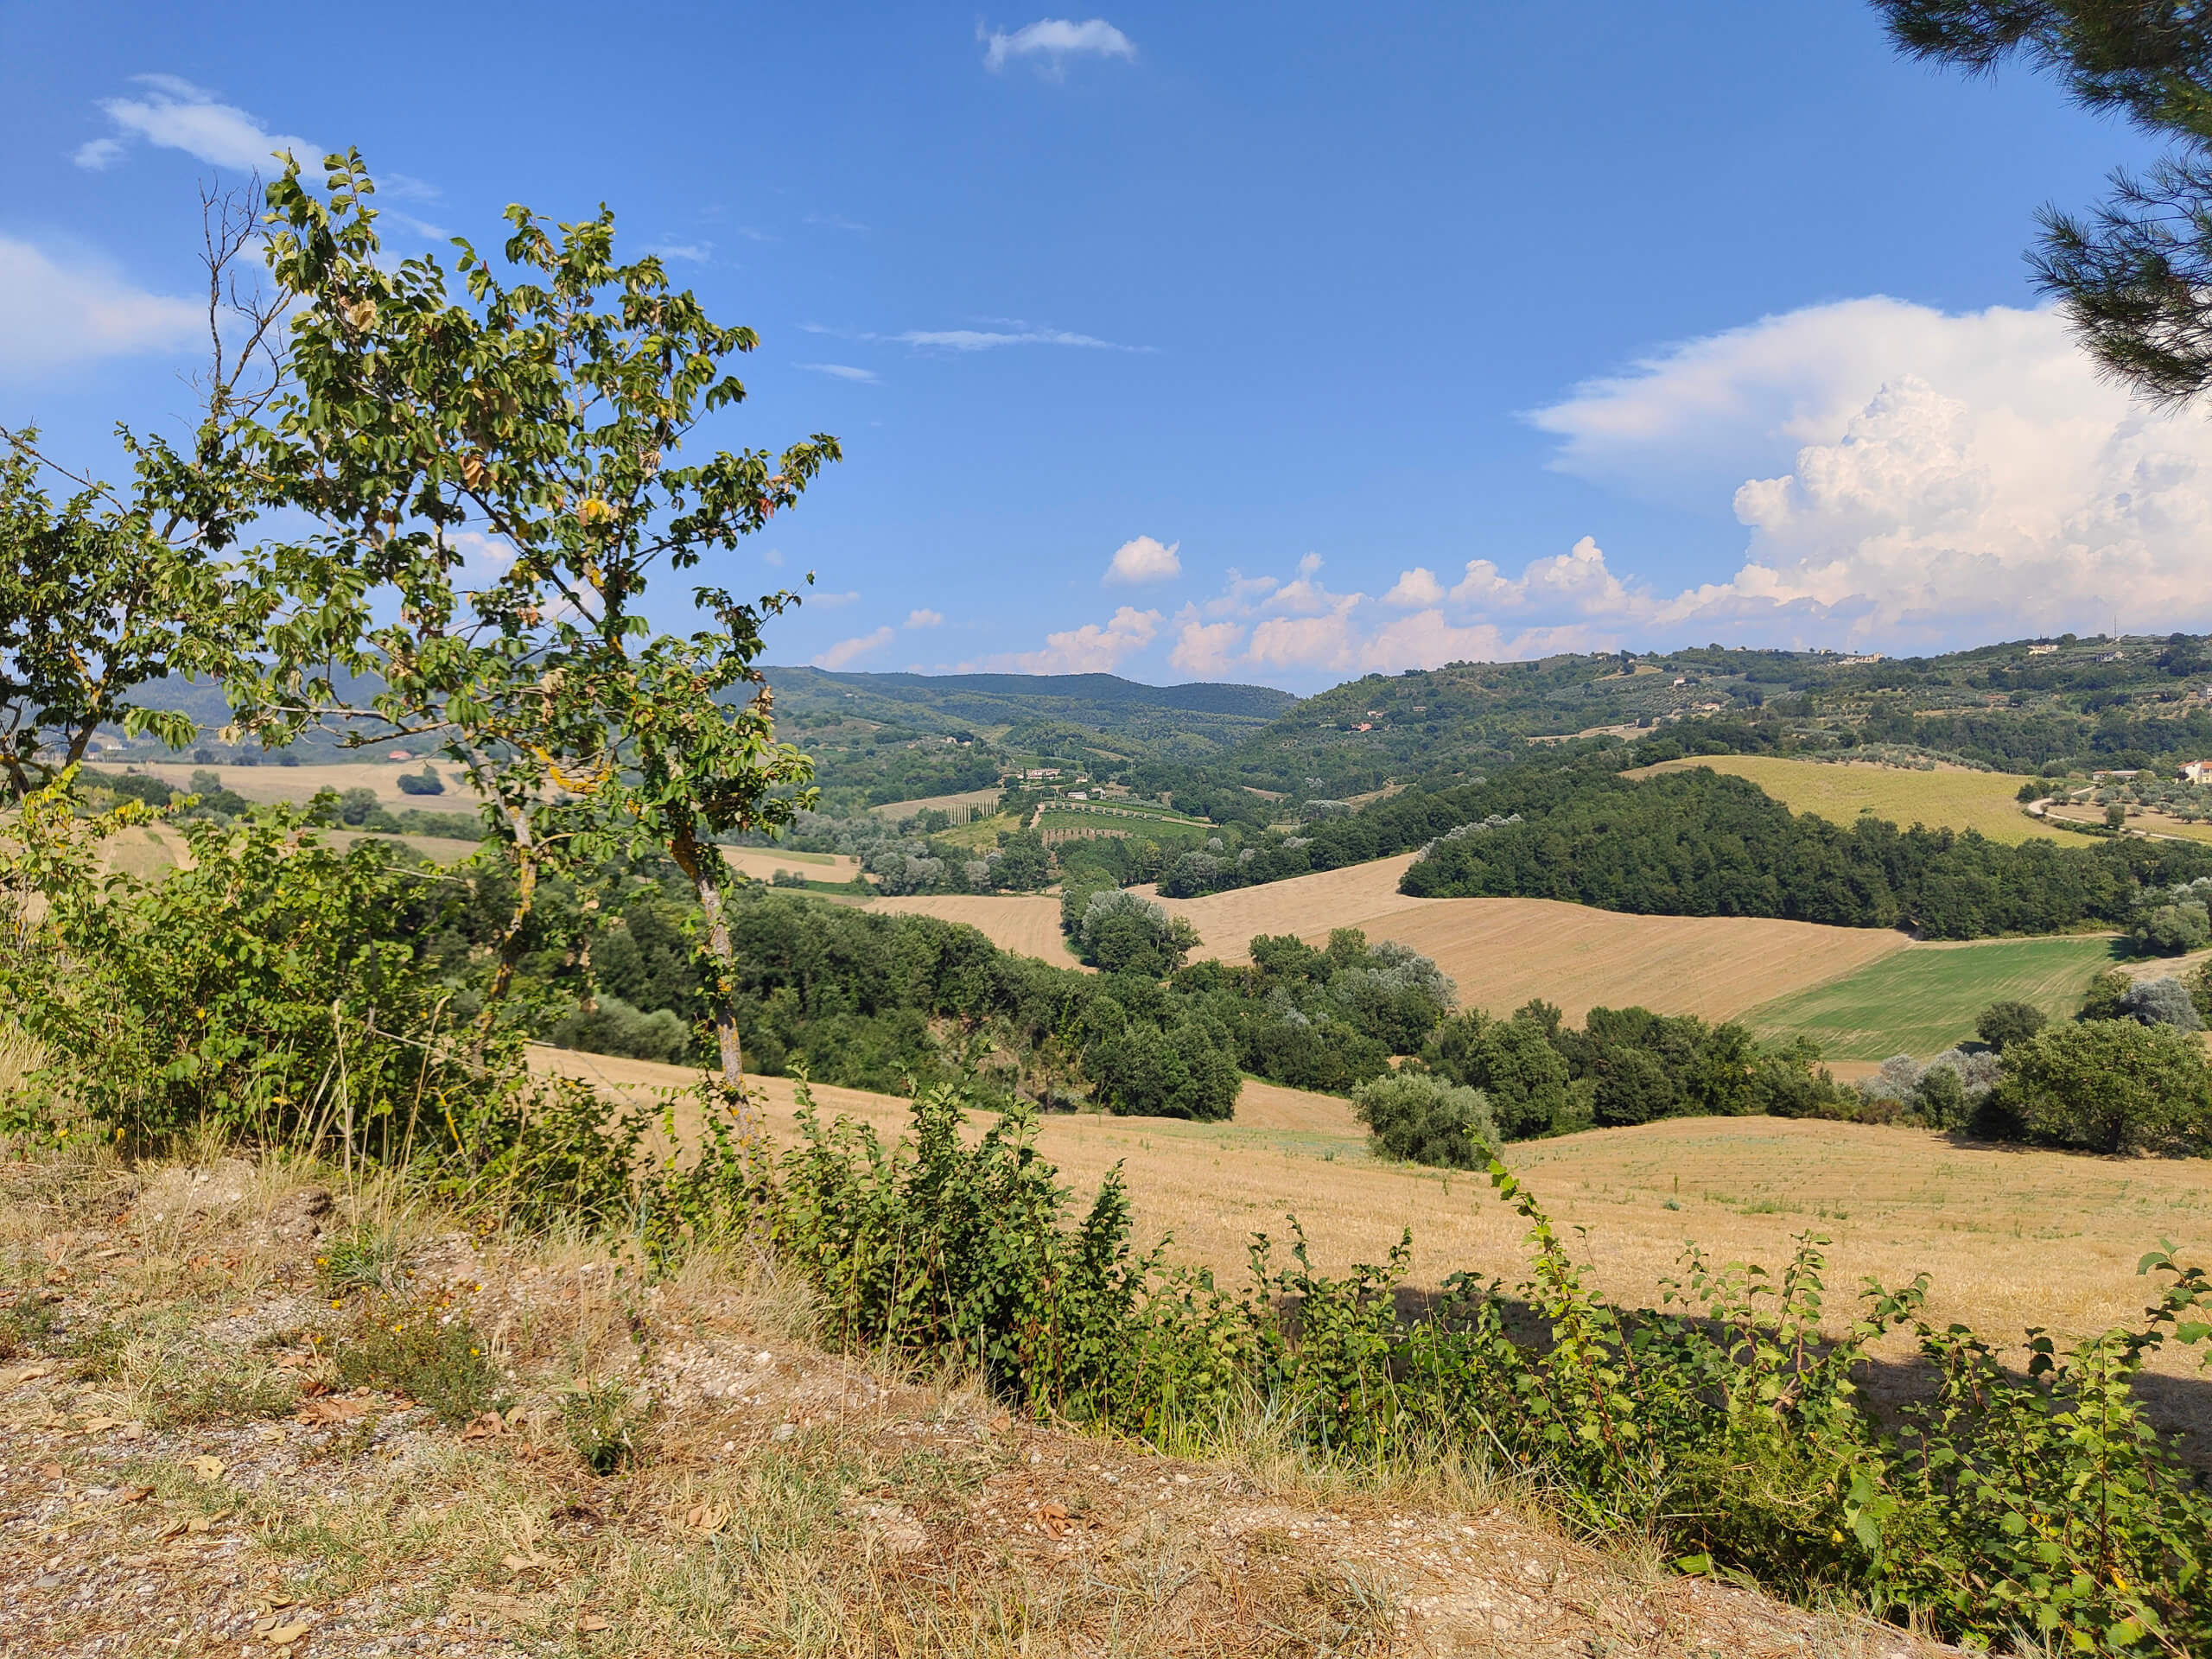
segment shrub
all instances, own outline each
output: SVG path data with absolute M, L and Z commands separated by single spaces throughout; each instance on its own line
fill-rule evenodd
M 2010 1043 L 2032 1037 L 2049 1022 L 2044 1012 L 2026 1002 L 2012 1000 L 1995 1001 L 1984 1010 L 1976 1021 L 1977 1035 L 1993 1050 L 2001 1052 Z
M 1370 1127 L 1372 1141 L 1385 1154 L 1398 1160 L 1466 1170 L 1487 1166 L 1499 1139 L 1485 1096 L 1479 1090 L 1420 1072 L 1402 1071 L 1375 1077 L 1359 1085 L 1352 1095 L 1357 1116 Z
M 402 774 L 397 780 L 397 787 L 401 793 L 411 796 L 436 796 L 445 792 L 445 785 L 434 767 L 426 763 L 420 774 Z
M 396 1303 L 382 1299 L 363 1311 L 360 1326 L 338 1352 L 337 1367 L 341 1387 L 372 1387 L 404 1395 L 430 1408 L 442 1421 L 457 1426 L 501 1405 L 499 1370 L 486 1351 L 487 1345 L 465 1315 L 434 1302 Z
M 777 887 L 804 889 L 808 885 L 808 880 L 804 874 L 799 871 L 779 868 L 772 872 L 771 885 Z
M 2171 1025 L 2106 1019 L 2048 1029 L 2005 1053 L 2004 1103 L 2029 1137 L 2102 1153 L 2200 1150 L 2212 1144 L 2212 1066 L 2196 1037 Z
M 2175 976 L 2136 982 L 2120 999 L 2120 1008 L 2126 1015 L 2143 1024 L 2170 1026 L 2183 1031 L 2202 1030 L 2204 1024 L 2187 988 Z

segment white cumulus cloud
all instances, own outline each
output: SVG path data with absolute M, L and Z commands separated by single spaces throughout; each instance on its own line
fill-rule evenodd
M 944 620 L 942 613 L 933 609 L 926 608 L 918 608 L 910 612 L 904 626 L 909 629 L 933 628 L 941 626 Z
M 1068 59 L 1081 56 L 1134 60 L 1135 46 L 1122 31 L 1103 19 L 1082 21 L 1042 19 L 1010 32 L 988 30 L 978 25 L 978 38 L 985 47 L 984 67 L 996 73 L 1011 60 L 1036 59 L 1042 72 L 1056 79 L 1064 73 Z
M 1149 536 L 1139 536 L 1122 544 L 1113 555 L 1103 580 L 1110 583 L 1135 584 L 1160 582 L 1179 577 L 1182 569 L 1179 555 L 1179 542 L 1163 544 Z
M 207 315 L 204 304 L 141 289 L 98 263 L 81 257 L 52 253 L 28 241 L 0 235 L 0 372 L 19 376 L 106 357 L 180 350 L 206 340 Z
M 1749 533 L 1738 569 L 1667 597 L 1650 596 L 1599 569 L 1583 573 L 1585 602 L 1675 633 L 1709 637 L 1721 625 L 1745 640 L 1912 649 L 1959 644 L 1999 633 L 2105 628 L 2194 629 L 2212 621 L 2202 550 L 2212 527 L 2212 423 L 2202 414 L 2158 415 L 2100 378 L 2054 311 L 2000 308 L 1955 315 L 1883 298 L 1812 308 L 1671 349 L 1616 379 L 1592 384 L 1535 418 L 1565 441 L 1557 464 L 1599 481 L 1660 494 L 1664 479 L 1694 480 L 1707 503 L 1726 498 Z
M 991 659 L 990 667 L 1039 674 L 1110 672 L 1126 658 L 1151 645 L 1163 621 L 1160 612 L 1122 606 L 1104 624 L 1090 623 L 1069 630 L 1047 634 L 1043 650 Z
M 318 146 L 296 136 L 270 131 L 259 118 L 187 80 L 169 75 L 149 74 L 132 78 L 147 91 L 142 96 L 105 99 L 99 105 L 114 124 L 114 135 L 88 142 L 74 154 L 78 166 L 99 171 L 122 160 L 131 140 L 183 151 L 208 164 L 245 171 L 272 169 L 276 152 L 286 152 L 309 164 L 324 153 Z
M 891 642 L 895 638 L 895 631 L 887 624 L 867 634 L 848 639 L 835 644 L 812 658 L 812 665 L 827 670 L 842 669 L 859 658 Z

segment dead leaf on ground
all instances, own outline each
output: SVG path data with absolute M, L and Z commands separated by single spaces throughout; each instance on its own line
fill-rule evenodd
M 580 1614 L 574 1629 L 579 1633 L 589 1633 L 606 1630 L 613 1628 L 612 1621 L 593 1613 L 587 1612 Z
M 1057 1503 L 1045 1503 L 1036 1506 L 1030 1511 L 1030 1516 L 1052 1539 L 1059 1540 L 1071 1530 L 1089 1524 L 1084 1517 L 1071 1516 L 1063 1504 Z
M 203 1454 L 191 1459 L 188 1466 L 198 1478 L 205 1482 L 212 1482 L 219 1478 L 225 1471 L 226 1466 L 222 1460 L 211 1455 Z
M 93 1416 L 85 1420 L 82 1431 L 88 1433 L 102 1433 L 125 1426 L 127 1420 L 105 1416 Z
M 266 1638 L 271 1644 L 280 1648 L 286 1648 L 296 1643 L 308 1634 L 309 1627 L 304 1624 L 294 1623 L 282 1625 L 267 1633 Z
M 505 1418 L 498 1411 L 487 1410 L 480 1414 L 463 1428 L 461 1438 L 465 1440 L 505 1435 L 509 1429 Z
M 56 1367 L 48 1365 L 34 1365 L 14 1370 L 0 1372 L 0 1389 L 12 1389 L 25 1382 L 55 1375 Z
M 142 1502 L 152 1495 L 154 1489 L 149 1485 L 137 1485 L 122 1488 L 116 1495 L 116 1501 L 120 1505 L 130 1505 Z
M 510 1553 L 502 1558 L 502 1565 L 508 1570 L 518 1573 L 535 1568 L 546 1568 L 553 1566 L 555 1562 L 533 1550 L 527 1554 Z
M 369 1402 L 359 1399 L 314 1398 L 302 1404 L 295 1414 L 296 1421 L 309 1426 L 327 1426 L 348 1421 L 365 1414 L 369 1409 Z
M 731 1511 L 724 1506 L 705 1503 L 691 1504 L 683 1514 L 683 1524 L 691 1530 L 709 1535 L 720 1533 L 728 1526 L 732 1517 Z

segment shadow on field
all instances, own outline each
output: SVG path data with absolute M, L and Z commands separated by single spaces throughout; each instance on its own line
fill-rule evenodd
M 2198 1378 L 2145 1374 L 2138 1377 L 2134 1392 L 2151 1423 L 2171 1440 L 2182 1461 L 2212 1476 L 2212 1370 Z M 1872 1358 L 1859 1367 L 1853 1377 L 1875 1415 L 1887 1427 L 1897 1427 L 1904 1407 L 1935 1397 L 1939 1376 L 1932 1363 L 1915 1353 Z M 1506 1332 L 1518 1345 L 1541 1351 L 1550 1344 L 1548 1321 L 1531 1303 L 1507 1295 L 1499 1299 Z M 1442 1319 L 1448 1313 L 1448 1297 L 1441 1291 L 1399 1287 L 1393 1300 L 1402 1325 Z M 1701 1318 L 1686 1320 L 1716 1340 L 1726 1335 L 1720 1322 Z M 1624 1311 L 1624 1323 L 1659 1317 L 1653 1309 Z M 1983 1332 L 1986 1339 L 2010 1344 L 2025 1334 Z M 2007 1365 L 2006 1375 L 2016 1382 L 2026 1382 L 2025 1370 Z M 1295 1302 L 1285 1306 L 1285 1314 L 1295 1318 Z

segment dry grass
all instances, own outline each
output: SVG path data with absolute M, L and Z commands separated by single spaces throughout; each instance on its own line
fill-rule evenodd
M 1059 926 L 1059 901 L 1056 896 L 1025 895 L 921 895 L 874 898 L 865 902 L 867 909 L 929 916 L 978 928 L 1000 949 L 1039 958 L 1058 966 L 1090 969 L 1076 957 Z
M 2212 1259 L 2212 1189 L 2202 1161 L 2104 1159 L 2053 1152 L 1966 1146 L 1929 1131 L 1765 1118 L 1681 1120 L 1514 1145 L 1507 1156 L 1562 1224 L 1587 1228 L 1586 1255 L 1605 1292 L 1633 1305 L 1655 1304 L 1686 1240 L 1704 1244 L 1719 1257 L 1781 1265 L 1800 1232 L 1830 1236 L 1834 1313 L 1843 1319 L 1862 1275 L 1896 1284 L 1932 1274 L 1931 1314 L 2012 1343 L 2031 1325 L 2083 1335 L 2137 1317 L 2147 1297 L 2135 1262 L 2167 1236 L 2200 1260 Z M 1039 1146 L 1078 1191 L 1089 1191 L 1117 1163 L 1125 1166 L 1141 1240 L 1172 1233 L 1173 1255 L 1241 1278 L 1251 1233 L 1285 1234 L 1284 1217 L 1294 1211 L 1325 1268 L 1382 1259 L 1402 1227 L 1414 1232 L 1413 1285 L 1433 1289 L 1457 1269 L 1517 1278 L 1523 1226 L 1478 1177 L 1376 1161 L 1344 1103 L 1247 1083 L 1255 1110 L 1224 1126 L 1083 1115 L 1046 1118 Z M 683 1083 L 693 1075 L 673 1068 L 543 1050 L 540 1062 L 619 1086 L 650 1088 Z M 817 1088 L 824 1116 L 847 1112 L 892 1135 L 906 1120 L 906 1103 L 856 1090 Z M 2212 1433 L 2212 1399 L 2201 1382 L 2182 1387 L 2174 1420 Z M 791 1081 L 763 1077 L 772 1135 L 791 1136 Z M 2173 1354 L 2158 1363 L 2170 1386 L 2201 1376 L 2194 1360 Z
M 1440 1466 L 1357 1478 L 1298 1455 L 1263 1427 L 1218 1462 L 1188 1461 L 1020 1421 L 950 1376 L 912 1376 L 867 1355 L 836 1357 L 810 1345 L 805 1296 L 754 1262 L 706 1257 L 652 1287 L 615 1272 L 605 1255 L 556 1243 L 465 1236 L 433 1211 L 400 1208 L 394 1238 L 410 1273 L 404 1294 L 477 1332 L 507 1393 L 499 1416 L 447 1425 L 375 1386 L 333 1390 L 331 1356 L 391 1305 L 318 1292 L 314 1262 L 356 1224 L 395 1213 L 375 1192 L 343 1190 L 320 1245 L 288 1227 L 326 1171 L 223 1160 L 132 1173 L 105 1162 L 0 1166 L 0 1307 L 28 1346 L 0 1376 L 0 1649 L 13 1656 L 515 1654 L 1094 1656 L 1445 1653 L 1909 1654 L 1909 1637 L 1660 1571 L 1649 1549 L 1579 1545 L 1477 1471 Z M 594 1474 L 564 1428 L 582 1387 L 629 1416 L 634 1457 Z M 200 1387 L 218 1403 L 187 1423 L 149 1414 L 148 1401 Z M 282 1403 L 252 1405 L 214 1385 L 241 1375 L 276 1380 Z
M 725 847 L 722 850 L 725 860 L 735 872 L 759 880 L 768 880 L 777 870 L 794 871 L 814 881 L 849 882 L 859 871 L 859 861 L 850 855 L 800 853 L 777 848 Z
M 1813 761 L 1761 755 L 1694 756 L 1630 772 L 1630 778 L 1700 767 L 1747 779 L 1795 812 L 1810 813 L 1848 827 L 1862 812 L 1905 826 L 1916 823 L 1961 830 L 1973 829 L 1989 839 L 2010 844 L 2032 838 L 2075 839 L 2026 815 L 2016 797 L 2024 778 L 1947 766 L 1926 772 L 1868 763 Z
M 448 764 L 434 760 L 431 763 L 446 783 L 445 793 L 431 796 L 410 796 L 399 791 L 397 780 L 402 774 L 420 774 L 423 761 L 365 760 L 285 766 L 274 765 L 198 766 L 189 762 L 135 762 L 133 768 L 181 790 L 188 788 L 194 771 L 213 771 L 226 786 L 252 804 L 290 802 L 304 804 L 317 791 L 366 788 L 374 791 L 380 805 L 395 811 L 411 807 L 429 811 L 467 813 L 475 811 L 479 799 L 465 778 Z
M 1395 890 L 1409 855 L 1190 900 L 1160 900 L 1198 929 L 1205 944 L 1199 954 L 1243 963 L 1254 934 L 1293 932 L 1318 944 L 1336 927 L 1362 927 L 1371 941 L 1396 940 L 1431 956 L 1456 981 L 1460 1005 L 1504 1012 L 1537 996 L 1557 1004 L 1576 1022 L 1593 1006 L 1643 1006 L 1663 1013 L 1727 1018 L 1774 997 L 1833 980 L 1908 944 L 1904 936 L 1890 930 L 1841 928 L 1767 919 L 1633 916 L 1537 899 L 1410 899 Z

